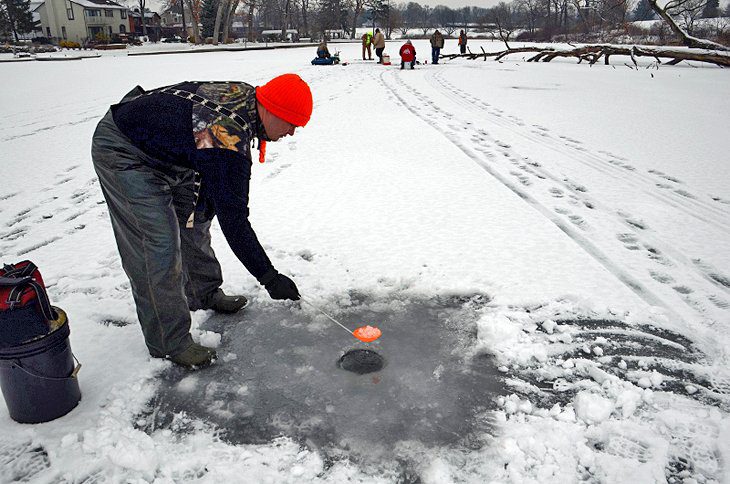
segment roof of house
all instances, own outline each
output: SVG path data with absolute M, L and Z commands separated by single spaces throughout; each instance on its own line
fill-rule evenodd
M 71 0 L 72 2 L 88 8 L 100 8 L 123 9 L 127 9 L 127 7 L 123 6 L 118 3 L 111 0 Z
M 128 7 L 119 4 L 111 0 L 71 0 L 72 2 L 85 8 L 92 8 L 96 9 L 100 8 L 128 10 Z M 37 1 L 31 2 L 31 10 L 35 11 L 39 8 L 45 5 L 45 0 Z
M 155 16 L 161 16 L 156 12 L 145 11 L 145 18 L 152 18 Z M 136 11 L 130 11 L 130 16 L 135 17 L 141 17 L 141 16 L 140 12 Z M 75 1 L 77 0 L 73 0 L 71 1 Z

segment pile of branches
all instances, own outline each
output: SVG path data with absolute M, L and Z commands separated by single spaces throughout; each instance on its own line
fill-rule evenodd
M 637 57 L 650 57 L 655 59 L 658 65 L 662 63 L 661 59 L 671 59 L 665 64 L 674 65 L 680 62 L 689 60 L 710 63 L 723 67 L 730 67 L 730 52 L 725 51 L 702 49 L 686 49 L 666 47 L 633 46 L 606 44 L 592 44 L 578 47 L 566 48 L 544 47 L 536 46 L 512 48 L 507 44 L 507 48 L 503 51 L 493 52 L 487 52 L 481 47 L 482 53 L 469 52 L 464 54 L 449 54 L 440 56 L 441 58 L 452 59 L 460 57 L 472 60 L 482 58 L 486 61 L 490 57 L 494 57 L 498 61 L 509 55 L 524 53 L 535 53 L 532 57 L 526 58 L 527 62 L 549 62 L 558 57 L 566 58 L 570 57 L 577 58 L 579 63 L 587 61 L 591 66 L 603 58 L 605 64 L 609 66 L 609 57 L 617 55 L 630 57 L 634 65 L 638 68 Z

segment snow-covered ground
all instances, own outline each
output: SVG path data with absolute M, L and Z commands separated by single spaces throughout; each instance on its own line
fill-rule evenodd
M 0 482 L 730 482 L 730 82 L 722 68 L 680 66 L 633 70 L 618 62 L 616 66 L 526 62 L 516 57 L 499 62 L 461 60 L 419 66 L 412 72 L 359 60 L 359 44 L 337 45 L 348 65 L 317 67 L 309 65 L 314 49 L 102 58 L 71 62 L 2 64 L 0 255 L 3 263 L 32 259 L 42 270 L 53 302 L 70 314 L 71 346 L 82 364 L 80 405 L 61 419 L 39 425 L 16 424 L 0 404 Z M 379 314 L 382 342 L 373 345 L 390 363 L 379 379 L 351 376 L 342 392 L 376 400 L 387 389 L 397 395 L 427 395 L 430 388 L 443 388 L 447 354 L 458 355 L 465 372 L 486 382 L 472 364 L 480 358 L 488 358 L 501 383 L 463 411 L 464 417 L 489 424 L 469 426 L 470 435 L 457 435 L 452 443 L 388 439 L 388 455 L 366 460 L 350 452 L 357 445 L 333 439 L 328 446 L 314 445 L 306 437 L 306 425 L 282 425 L 279 436 L 266 441 L 227 438 L 220 430 L 262 410 L 245 407 L 255 384 L 250 375 L 262 371 L 251 362 L 257 352 L 298 358 L 299 366 L 268 371 L 282 380 L 268 383 L 285 392 L 290 377 L 298 392 L 330 394 L 344 371 L 296 348 L 300 341 L 318 355 L 331 352 L 332 362 L 350 345 L 349 336 L 310 307 L 271 301 L 227 247 L 218 226 L 214 227 L 214 248 L 224 268 L 226 291 L 246 294 L 253 300 L 243 315 L 221 318 L 203 310 L 193 314 L 195 338 L 217 346 L 222 357 L 213 368 L 188 376 L 148 356 L 91 161 L 90 135 L 108 107 L 138 83 L 147 89 L 184 80 L 237 79 L 259 85 L 279 73 L 296 72 L 311 84 L 316 104 L 310 125 L 268 148 L 268 163 L 253 167 L 251 219 L 275 266 L 292 276 L 302 293 L 355 327 L 359 316 Z M 439 337 L 437 351 L 423 345 L 418 318 L 407 309 L 451 301 L 433 314 L 443 320 L 444 335 L 461 327 L 466 337 Z M 190 402 L 168 425 L 156 425 L 154 402 L 177 390 Z M 264 335 L 250 318 L 265 319 L 286 351 L 278 352 L 273 340 L 241 341 L 247 325 Z M 363 409 L 333 403 L 326 407 L 336 421 L 367 425 Z M 437 404 L 419 401 L 435 421 L 453 410 L 441 392 Z M 207 420 L 191 410 L 203 402 L 219 420 Z M 413 370 L 444 357 L 432 374 Z M 416 41 L 420 59 L 430 58 L 426 41 Z M 374 423 L 391 409 L 372 409 Z M 227 367 L 240 369 L 218 382 Z M 446 53 L 456 51 L 455 41 L 447 41 Z M 395 61 L 398 43 L 387 44 Z

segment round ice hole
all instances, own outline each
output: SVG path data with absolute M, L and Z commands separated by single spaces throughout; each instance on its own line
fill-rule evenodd
M 374 351 L 366 349 L 354 349 L 346 352 L 339 360 L 339 365 L 342 369 L 359 374 L 365 374 L 375 372 L 381 370 L 384 366 L 385 361 L 383 357 Z

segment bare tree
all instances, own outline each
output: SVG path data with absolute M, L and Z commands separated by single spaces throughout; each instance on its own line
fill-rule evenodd
M 141 17 L 142 32 L 143 36 L 146 36 L 147 34 L 145 18 L 145 14 L 146 0 L 137 0 L 137 3 Z
M 493 8 L 493 21 L 497 28 L 499 37 L 505 44 L 508 50 L 509 48 L 510 50 L 509 43 L 510 38 L 516 29 L 514 10 L 513 4 L 511 3 L 500 2 L 497 6 Z
M 351 39 L 355 39 L 356 36 L 357 22 L 365 7 L 368 4 L 367 0 L 353 0 L 352 7 L 354 12 L 352 24 L 352 28 L 350 36 Z
M 252 42 L 255 40 L 254 21 L 254 14 L 257 8 L 259 8 L 261 0 L 244 0 L 244 7 L 248 13 L 246 15 L 248 27 L 248 41 Z
M 408 5 L 401 3 L 394 9 L 398 14 L 399 19 L 399 23 L 397 28 L 402 36 L 406 36 L 411 26 L 409 19 Z
M 303 24 L 303 29 L 302 33 L 307 36 L 309 36 L 309 20 L 308 22 L 309 10 L 310 0 L 301 0 L 301 12 Z
M 194 43 L 200 43 L 201 41 L 200 30 L 199 26 L 202 6 L 202 0 L 184 0 L 191 14 L 192 19 L 191 20 L 193 31 Z
M 433 23 L 441 29 L 445 31 L 450 37 L 457 28 L 456 23 L 457 23 L 456 12 L 450 8 L 442 5 L 438 5 L 433 8 L 432 15 Z
M 220 30 L 221 22 L 224 16 L 224 12 L 229 8 L 229 0 L 219 0 L 216 11 L 216 16 L 214 26 L 213 37 L 213 41 L 214 45 L 218 45 L 219 41 Z
M 432 9 L 427 5 L 422 8 L 421 13 L 421 17 L 419 20 L 419 28 L 421 29 L 424 36 L 428 33 L 432 26 Z
M 287 40 L 287 31 L 290 25 L 291 4 L 291 0 L 278 0 L 277 4 L 279 9 L 281 20 L 281 34 L 282 40 Z
M 694 0 L 670 0 L 664 7 L 660 7 L 657 2 L 659 0 L 648 0 L 652 7 L 657 13 L 669 26 L 676 36 L 680 38 L 684 45 L 688 47 L 728 51 L 730 51 L 730 47 L 725 46 L 721 44 L 706 40 L 697 38 L 686 32 L 680 27 L 668 12 L 671 11 L 680 12 L 685 8 L 685 4 L 691 4 Z M 693 8 L 688 6 L 687 8 Z
M 235 12 L 238 7 L 240 0 L 230 0 L 229 8 L 228 8 L 224 18 L 223 25 L 223 30 L 222 40 L 225 44 L 230 40 L 230 29 L 232 25 Z

